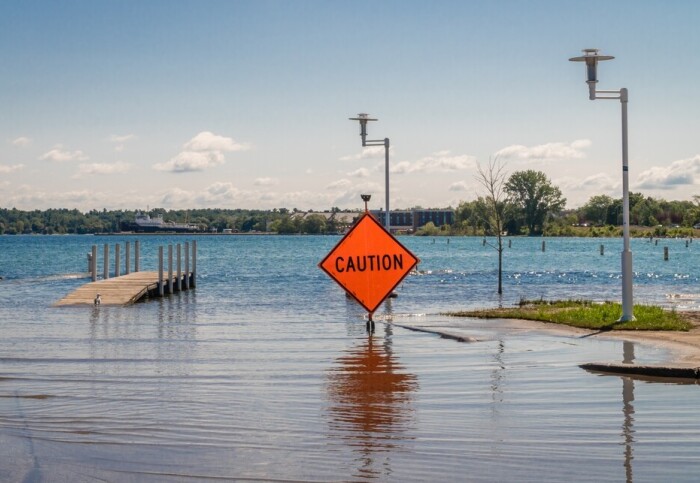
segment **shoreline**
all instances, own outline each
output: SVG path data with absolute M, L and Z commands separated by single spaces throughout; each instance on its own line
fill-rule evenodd
M 658 348 L 668 352 L 668 358 L 660 364 L 632 364 L 613 361 L 593 361 L 580 365 L 583 369 L 598 373 L 635 377 L 651 381 L 682 381 L 700 383 L 700 311 L 684 312 L 688 316 L 693 326 L 688 332 L 672 331 L 653 331 L 617 330 L 601 331 L 577 328 L 561 324 L 520 319 L 490 319 L 501 321 L 506 329 L 532 331 L 574 338 L 588 337 L 631 342 Z M 440 328 L 414 326 L 391 322 L 395 326 L 411 330 L 436 334 L 442 337 L 468 343 L 479 342 L 474 338 Z M 469 318 L 479 320 L 487 320 L 474 317 Z M 460 317 L 445 316 L 450 319 Z

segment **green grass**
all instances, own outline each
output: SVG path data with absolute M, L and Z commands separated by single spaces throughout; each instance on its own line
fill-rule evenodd
M 582 300 L 558 300 L 554 301 L 534 300 L 521 300 L 519 307 L 452 312 L 444 313 L 450 316 L 485 318 L 506 318 L 530 320 L 555 323 L 576 327 L 594 330 L 645 330 L 688 331 L 693 325 L 676 312 L 665 310 L 658 306 L 642 305 L 635 305 L 633 310 L 636 320 L 624 322 L 617 322 L 623 312 L 620 304 L 611 302 L 598 303 Z

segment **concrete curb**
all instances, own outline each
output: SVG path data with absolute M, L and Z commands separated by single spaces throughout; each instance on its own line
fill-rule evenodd
M 612 374 L 634 375 L 652 377 L 676 378 L 691 379 L 700 379 L 700 367 L 667 366 L 657 365 L 642 365 L 618 363 L 591 363 L 581 364 L 579 367 L 589 371 L 609 373 Z

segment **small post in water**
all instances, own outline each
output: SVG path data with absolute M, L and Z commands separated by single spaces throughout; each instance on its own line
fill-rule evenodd
M 664 261 L 668 261 L 669 259 L 669 250 L 667 246 L 665 247 L 664 248 Z
M 544 252 L 545 252 L 545 249 L 546 243 L 543 239 L 542 244 L 541 251 Z
M 604 254 L 604 245 L 602 244 L 600 244 L 600 255 L 603 256 Z

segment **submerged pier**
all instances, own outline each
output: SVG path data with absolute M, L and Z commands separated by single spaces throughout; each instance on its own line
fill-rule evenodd
M 97 280 L 97 246 L 93 245 L 92 250 L 88 257 L 88 267 L 92 281 L 78 288 L 57 302 L 54 306 L 85 305 L 127 305 L 135 303 L 146 297 L 160 297 L 196 287 L 196 241 L 192 241 L 191 252 L 189 242 L 184 243 L 184 272 L 182 265 L 183 260 L 181 245 L 177 243 L 175 262 L 173 264 L 173 245 L 167 246 L 167 262 L 164 258 L 164 247 L 158 247 L 158 271 L 140 271 L 139 244 L 137 240 L 135 248 L 134 272 L 130 272 L 129 254 L 130 250 L 129 242 L 126 243 L 125 275 L 120 275 L 120 245 L 115 246 L 114 276 L 110 278 L 109 261 L 109 245 L 104 245 L 104 274 L 102 280 Z

